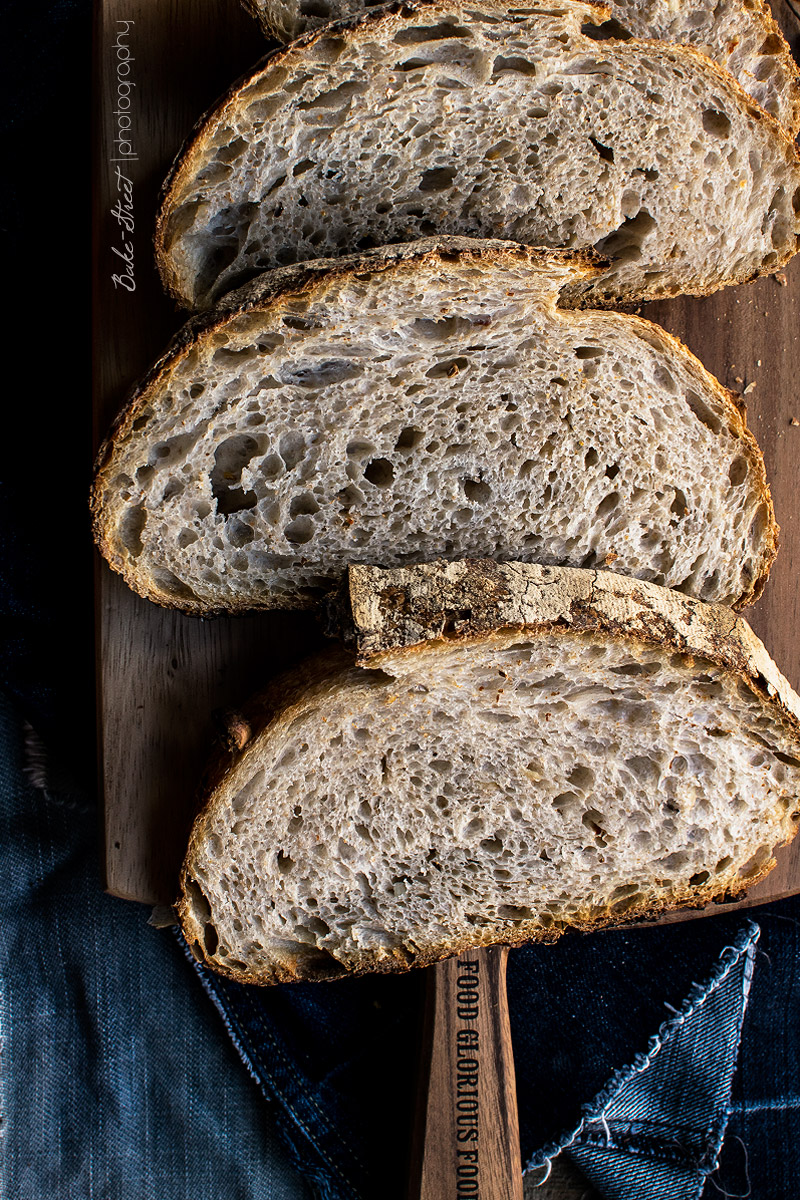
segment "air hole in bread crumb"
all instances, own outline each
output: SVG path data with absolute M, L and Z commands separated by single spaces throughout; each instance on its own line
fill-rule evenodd
M 607 515 L 614 510 L 618 506 L 620 497 L 618 492 L 612 492 L 603 499 L 597 507 L 596 512 L 598 517 L 602 517 Z
M 216 952 L 219 945 L 219 938 L 215 926 L 209 922 L 203 926 L 203 943 L 207 956 L 213 956 Z
M 581 34 L 595 41 L 612 40 L 630 40 L 633 35 L 615 18 L 611 18 L 601 24 L 585 23 L 581 25 Z
M 607 161 L 613 163 L 614 161 L 614 152 L 612 148 L 603 144 L 597 139 L 594 136 L 590 135 L 589 140 L 595 148 L 601 160 Z
M 686 403 L 697 419 L 709 429 L 715 435 L 719 433 L 721 427 L 721 423 L 719 419 L 708 407 L 705 403 L 695 392 L 688 390 L 685 395 Z
M 172 597 L 195 601 L 197 598 L 191 587 L 166 568 L 160 567 L 152 569 L 152 579 L 156 586 Z
M 574 787 L 583 792 L 587 792 L 593 786 L 595 779 L 595 772 L 591 769 L 578 763 L 570 772 L 567 776 L 567 781 Z
M 731 129 L 731 122 L 729 117 L 722 111 L 710 108 L 702 111 L 702 125 L 704 130 L 713 136 L 721 138 L 726 138 L 730 135 Z
M 505 72 L 509 72 L 519 74 L 523 76 L 532 77 L 536 75 L 537 71 L 536 65 L 523 57 L 517 56 L 504 56 L 500 55 L 494 60 L 493 71 L 493 75 L 497 75 Z
M 146 521 L 146 512 L 143 504 L 139 504 L 126 509 L 120 522 L 119 529 L 119 539 L 122 545 L 133 558 L 138 557 L 142 553 L 143 547 L 141 537 Z
M 283 435 L 279 442 L 278 450 L 287 470 L 291 470 L 301 462 L 305 456 L 306 448 L 304 435 L 296 430 Z
M 312 518 L 306 514 L 298 517 L 285 526 L 284 533 L 286 540 L 292 544 L 304 544 L 310 541 L 313 537 L 314 531 Z
M 281 874 L 285 874 L 291 871 L 295 864 L 292 858 L 281 850 L 277 854 L 276 858 L 278 870 Z
M 674 493 L 674 497 L 669 509 L 677 517 L 681 519 L 685 516 L 688 510 L 688 503 L 685 495 L 681 489 L 677 488 L 673 488 Z
M 300 7 L 300 13 L 304 16 L 318 19 L 324 21 L 330 20 L 331 16 L 331 9 L 329 4 L 323 2 L 323 0 L 301 0 Z
M 420 44 L 440 40 L 456 38 L 473 39 L 472 31 L 467 28 L 445 21 L 433 26 L 424 26 L 401 30 L 393 36 L 392 41 L 398 45 Z
M 377 458 L 370 461 L 364 470 L 364 477 L 374 486 L 380 488 L 386 488 L 390 486 L 394 478 L 394 468 L 392 464 L 388 459 L 382 458 Z
M 479 505 L 488 503 L 492 495 L 492 488 L 486 483 L 479 480 L 465 479 L 463 483 L 464 492 L 468 500 L 473 503 Z
M 580 802 L 579 796 L 574 791 L 566 791 L 555 796 L 551 801 L 551 806 L 563 816 L 567 816 L 576 809 Z
M 423 439 L 424 435 L 421 431 L 412 427 L 406 427 L 400 431 L 394 449 L 405 453 L 409 453 L 418 446 Z
M 772 750 L 774 757 L 787 765 L 800 768 L 800 759 L 786 753 L 776 750 Z
M 304 492 L 293 497 L 290 503 L 289 513 L 291 517 L 302 515 L 314 515 L 320 511 L 320 506 L 311 492 Z
M 253 529 L 247 523 L 237 520 L 230 522 L 226 530 L 227 541 L 235 548 L 240 548 L 250 543 L 254 537 Z
M 757 509 L 750 526 L 747 537 L 748 543 L 752 548 L 760 544 L 765 530 L 769 522 L 769 513 L 766 504 L 761 503 Z

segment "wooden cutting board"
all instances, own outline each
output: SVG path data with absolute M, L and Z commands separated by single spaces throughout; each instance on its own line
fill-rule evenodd
M 128 392 L 183 320 L 164 297 L 153 266 L 151 243 L 157 192 L 176 151 L 200 114 L 265 52 L 260 33 L 235 0 L 97 0 L 94 47 L 96 94 L 94 139 L 93 330 L 95 444 L 99 443 Z M 283 613 L 204 621 L 164 611 L 136 596 L 97 558 L 96 602 L 99 746 L 105 803 L 105 885 L 112 894 L 150 904 L 172 902 L 191 817 L 193 796 L 214 732 L 212 712 L 239 702 L 283 668 L 323 643 L 311 617 Z M 800 571 L 800 424 L 800 365 L 800 260 L 781 275 L 700 300 L 684 299 L 647 306 L 643 313 L 678 335 L 727 386 L 746 393 L 750 424 L 763 449 L 782 533 L 781 553 L 763 598 L 746 615 L 794 686 L 800 686 L 800 606 L 797 582 Z M 800 841 L 779 853 L 779 869 L 751 892 L 746 903 L 762 902 L 800 891 Z M 787 33 L 797 35 L 798 21 L 783 3 L 777 13 Z

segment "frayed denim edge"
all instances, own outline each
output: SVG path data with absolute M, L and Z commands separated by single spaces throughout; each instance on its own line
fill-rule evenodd
M 663 1023 L 655 1035 L 649 1039 L 646 1051 L 638 1054 L 630 1064 L 614 1073 L 606 1086 L 594 1099 L 582 1108 L 583 1117 L 574 1129 L 534 1153 L 523 1169 L 523 1176 L 533 1170 L 545 1167 L 547 1172 L 535 1186 L 540 1186 L 549 1178 L 554 1159 L 577 1140 L 590 1121 L 604 1121 L 606 1109 L 622 1088 L 634 1075 L 647 1069 L 658 1054 L 664 1044 L 724 981 L 742 957 L 746 955 L 743 985 L 743 1009 L 747 1004 L 753 973 L 756 943 L 760 935 L 760 927 L 749 918 L 732 945 L 725 946 L 719 956 L 719 962 L 723 969 L 704 984 L 693 983 L 686 1000 L 676 1015 Z M 719 1152 L 727 1125 L 728 1114 L 726 1109 L 719 1129 L 715 1157 Z M 716 1168 L 716 1161 L 708 1169 L 708 1174 Z
M 219 1015 L 233 1044 L 247 1071 L 261 1093 L 265 1094 L 264 1081 L 255 1068 L 250 1055 L 219 996 L 210 985 L 201 966 L 192 953 L 181 932 L 175 928 L 174 935 L 182 950 Z M 298 1147 L 294 1145 L 293 1139 L 287 1136 L 286 1143 L 295 1166 L 308 1186 L 314 1190 L 320 1200 L 341 1200 L 341 1190 L 331 1187 L 327 1178 L 317 1173 L 313 1178 L 309 1178 L 309 1163 L 301 1155 Z M 303 1137 L 317 1149 L 316 1144 L 289 1104 L 280 1103 L 277 1094 L 274 1099 L 285 1114 L 289 1114 Z M 353 1196 L 357 1195 L 356 1189 L 343 1177 L 344 1184 L 350 1189 Z M 328 1163 L 328 1169 L 337 1174 L 342 1174 L 333 1163 Z

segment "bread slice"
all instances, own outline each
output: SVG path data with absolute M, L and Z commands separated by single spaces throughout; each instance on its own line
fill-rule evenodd
M 677 0 L 612 0 L 612 13 L 634 36 L 690 45 L 706 54 L 732 73 L 747 93 L 794 135 L 800 127 L 800 72 L 781 30 L 764 0 Z
M 597 8 L 570 0 L 508 12 L 489 1 L 472 5 L 439 0 L 423 5 L 393 5 L 306 37 L 269 58 L 202 120 L 169 174 L 158 218 L 156 246 L 163 283 L 180 302 L 199 309 L 263 269 L 437 233 L 504 238 L 530 244 L 576 248 L 594 246 L 612 260 L 608 271 L 577 289 L 570 302 L 596 306 L 688 293 L 702 294 L 779 268 L 796 251 L 800 229 L 800 155 L 790 138 L 724 71 L 695 50 L 653 42 L 592 40 L 580 27 L 598 18 Z
M 342 655 L 279 685 L 247 715 L 251 738 L 218 775 L 193 831 L 183 871 L 179 915 L 187 940 L 208 965 L 241 982 L 264 984 L 422 966 L 477 945 L 552 939 L 568 927 L 582 929 L 739 895 L 771 869 L 774 847 L 792 837 L 800 805 L 800 701 L 743 620 L 724 609 L 606 572 L 550 568 L 524 564 L 454 563 L 395 569 L 353 568 L 351 590 L 362 661 L 381 669 L 361 670 Z
M 706 54 L 731 72 L 747 93 L 791 132 L 796 133 L 800 124 L 800 77 L 790 49 L 764 0 L 707 0 L 610 0 L 607 6 L 613 19 L 635 37 L 691 45 Z M 266 36 L 289 41 L 328 22 L 351 18 L 371 7 L 365 0 L 243 0 L 244 7 L 259 21 Z
M 150 599 L 194 613 L 313 606 L 354 561 L 389 566 L 439 557 L 490 556 L 576 565 L 602 565 L 739 607 L 759 594 L 776 551 L 776 529 L 762 458 L 736 401 L 680 343 L 653 324 L 631 316 L 557 309 L 558 291 L 597 272 L 585 255 L 463 239 L 430 240 L 269 273 L 230 298 L 214 315 L 189 325 L 139 388 L 102 452 L 94 492 L 96 535 L 103 553 L 134 589 Z

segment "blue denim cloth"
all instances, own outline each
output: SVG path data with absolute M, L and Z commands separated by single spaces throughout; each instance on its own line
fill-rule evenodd
M 756 912 L 765 927 L 770 959 L 755 949 L 760 926 L 745 916 L 725 916 L 685 925 L 567 937 L 555 946 L 522 948 L 509 955 L 508 986 L 519 1099 L 523 1162 L 546 1164 L 562 1147 L 607 1200 L 690 1200 L 748 1189 L 739 1142 L 724 1143 L 720 1169 L 714 1169 L 730 1109 L 729 1097 L 751 979 L 760 980 L 757 1005 L 777 1025 L 768 1039 L 757 1016 L 743 1038 L 753 1065 L 760 1054 L 774 1067 L 751 1071 L 748 1088 L 771 1076 L 782 1083 L 774 1122 L 751 1127 L 749 1181 L 758 1176 L 752 1163 L 769 1164 L 769 1186 L 748 1192 L 753 1200 L 789 1200 L 800 1161 L 796 1119 L 800 1080 L 797 986 L 798 963 L 793 940 L 800 903 L 789 901 Z M 401 1105 L 414 1090 L 415 1064 L 410 1049 L 417 1027 L 413 975 L 396 980 L 370 979 L 263 989 L 240 987 L 193 964 L 225 1020 L 249 1068 L 284 1111 L 298 1165 L 310 1173 L 325 1200 L 403 1196 L 403 1174 L 387 1177 L 385 1167 L 407 1148 L 411 1114 Z M 779 1147 L 772 1143 L 772 1130 L 782 1126 L 786 1134 Z M 335 1122 L 314 1119 L 319 1104 Z M 545 1182 L 546 1169 L 531 1169 L 533 1180 Z
M 169 932 L 148 927 L 144 909 L 103 895 L 98 884 L 95 807 L 80 793 L 41 792 L 21 777 L 21 723 L 5 699 L 0 704 L 0 866 L 5 885 L 0 902 L 0 1031 L 2 1038 L 0 1193 L 4 1200 L 291 1200 L 313 1193 L 328 1200 L 401 1197 L 413 1106 L 423 974 L 257 989 L 238 986 L 204 971 Z M 799 902 L 793 899 L 746 916 L 725 916 L 672 927 L 566 937 L 556 946 L 514 950 L 509 960 L 509 988 L 524 1162 L 545 1163 L 562 1145 L 607 1200 L 688 1200 L 698 1196 L 707 1170 L 704 1200 L 723 1192 L 764 1200 L 790 1200 L 800 1169 L 800 1039 Z M 744 1019 L 739 1068 L 728 1104 L 746 990 L 754 964 L 751 1002 Z M 713 1165 L 727 1117 L 728 1125 L 717 1171 Z
M 0 1035 L 2 1042 L 0 1086 L 0 1193 L 2 1200 L 307 1200 L 309 1194 L 276 1137 L 273 1117 L 262 1094 L 243 1068 L 235 1050 L 169 931 L 148 928 L 146 908 L 106 896 L 99 887 L 96 807 L 79 794 L 47 792 L 31 787 L 22 774 L 21 723 L 0 693 Z
M 753 973 L 756 942 L 761 931 L 748 921 L 730 945 L 723 949 L 710 980 L 693 988 L 682 1009 L 664 1023 L 633 1063 L 616 1073 L 602 1093 L 584 1108 L 581 1121 L 565 1140 L 534 1155 L 529 1168 L 546 1163 L 548 1170 L 553 1153 L 566 1148 L 572 1160 L 604 1195 L 620 1200 L 636 1200 L 649 1194 L 665 1200 L 694 1200 L 701 1195 L 706 1178 L 715 1170 L 729 1115 L 730 1090 Z

